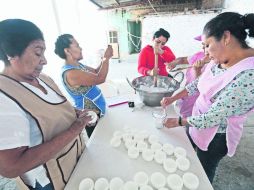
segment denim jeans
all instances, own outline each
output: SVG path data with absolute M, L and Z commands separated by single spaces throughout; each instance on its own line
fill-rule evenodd
M 54 188 L 52 184 L 51 183 L 43 187 L 37 182 L 36 183 L 36 187 L 35 188 L 31 187 L 28 188 L 31 190 L 54 190 Z
M 196 146 L 192 140 L 188 132 L 187 134 L 191 142 L 204 169 L 207 175 L 210 182 L 212 183 L 215 175 L 216 169 L 220 161 L 227 153 L 228 149 L 227 150 L 226 139 L 226 133 L 217 133 L 209 145 L 207 151 L 203 151 Z

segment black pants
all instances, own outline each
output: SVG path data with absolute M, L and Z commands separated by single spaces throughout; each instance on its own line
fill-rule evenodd
M 86 132 L 89 138 L 90 138 L 90 137 L 92 134 L 98 122 L 98 119 L 95 124 L 90 125 L 86 126 L 85 130 L 86 128 Z M 97 114 L 98 118 L 100 118 L 100 113 Z
M 97 125 L 93 126 L 88 126 L 84 129 L 86 129 L 86 132 L 89 138 L 90 138 L 90 137 L 92 134 L 96 126 Z
M 35 188 L 28 186 L 30 190 L 54 190 L 54 188 L 52 184 L 51 183 L 47 185 L 44 187 L 42 187 L 37 181 L 36 183 L 36 187 Z
M 196 146 L 192 140 L 188 132 L 187 133 L 187 134 L 193 146 L 196 151 L 198 157 L 208 177 L 210 182 L 212 183 L 215 175 L 216 169 L 220 161 L 227 153 L 228 149 L 227 150 L 226 139 L 226 133 L 217 133 L 214 138 L 209 145 L 208 150 L 209 151 L 203 151 Z

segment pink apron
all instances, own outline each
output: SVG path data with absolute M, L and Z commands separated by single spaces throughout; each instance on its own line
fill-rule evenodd
M 178 105 L 180 110 L 180 114 L 182 117 L 186 117 L 191 116 L 192 112 L 193 106 L 199 94 L 198 93 L 192 96 L 189 96 L 182 99 L 178 100 L 177 105 Z M 189 65 L 193 65 L 196 61 L 203 59 L 205 55 L 203 51 L 199 52 L 198 52 L 192 56 L 188 57 L 187 59 L 189 63 Z M 195 72 L 193 68 L 188 68 L 186 72 L 186 84 L 188 84 L 194 80 L 195 80 Z M 204 69 L 203 67 L 202 70 Z
M 192 115 L 196 116 L 201 114 L 207 112 L 211 105 L 212 105 L 211 98 L 233 80 L 236 75 L 245 70 L 254 69 L 254 57 L 250 57 L 241 61 L 235 65 L 231 67 L 226 71 L 220 75 L 214 76 L 211 71 L 211 67 L 216 64 L 212 62 L 208 64 L 204 72 L 200 77 L 198 87 L 200 94 L 195 103 L 193 109 Z M 231 116 L 227 118 L 227 123 L 226 136 L 228 152 L 227 155 L 231 157 L 235 152 L 241 138 L 243 129 L 243 125 L 248 115 L 251 111 L 239 116 Z M 213 126 L 215 127 L 204 129 L 198 129 L 194 127 L 190 127 L 189 132 L 192 139 L 195 144 L 203 151 L 207 151 L 208 147 L 210 143 L 214 137 L 218 129 L 218 126 Z M 209 82 L 209 85 L 206 84 Z

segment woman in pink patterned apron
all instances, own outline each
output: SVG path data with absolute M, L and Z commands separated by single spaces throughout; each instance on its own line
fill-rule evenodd
M 165 97 L 161 102 L 162 106 L 164 107 L 183 97 L 190 96 L 197 92 L 200 94 L 197 99 L 193 107 L 192 116 L 175 118 L 167 118 L 164 123 L 166 127 L 170 128 L 189 125 L 190 126 L 188 134 L 195 147 L 198 156 L 209 179 L 212 183 L 219 161 L 226 155 L 233 156 L 240 141 L 243 129 L 243 125 L 248 115 L 254 108 L 254 49 L 248 46 L 246 40 L 247 36 L 254 37 L 254 14 L 249 14 L 243 15 L 232 12 L 224 12 L 215 17 L 206 24 L 203 31 L 202 39 L 205 49 L 212 61 L 206 66 L 205 70 L 199 78 L 186 86 L 184 90 L 171 97 Z
M 206 65 L 204 65 L 210 61 L 209 56 L 205 54 L 204 49 L 204 45 L 203 47 L 203 51 L 198 52 L 193 55 L 186 57 L 180 57 L 178 58 L 169 65 L 168 66 L 169 70 L 173 69 L 176 65 L 182 64 L 186 64 L 193 67 L 187 69 L 186 72 L 186 85 L 190 83 L 200 76 L 202 72 L 203 72 Z M 179 115 L 183 117 L 187 117 L 192 115 L 192 112 L 193 106 L 199 94 L 198 92 L 197 94 L 196 94 L 192 96 L 188 96 L 180 99 L 175 102 L 175 108 L 176 112 L 179 112 Z M 201 41 L 201 35 L 194 37 L 195 40 L 200 41 Z

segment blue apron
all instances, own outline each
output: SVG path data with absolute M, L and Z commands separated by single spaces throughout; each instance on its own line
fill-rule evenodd
M 80 66 L 66 65 L 65 64 L 62 68 L 62 82 L 64 87 L 69 94 L 73 99 L 75 103 L 75 107 L 79 109 L 84 109 L 85 107 L 84 103 L 84 99 L 89 99 L 92 103 L 93 101 L 94 105 L 100 110 L 101 117 L 102 116 L 105 114 L 106 108 L 106 102 L 103 96 L 101 91 L 96 85 L 92 86 L 91 87 L 85 94 L 81 94 L 75 93 L 70 90 L 65 83 L 64 78 L 64 73 L 69 70 L 76 69 L 81 70 L 79 69 L 85 68 L 81 63 Z

